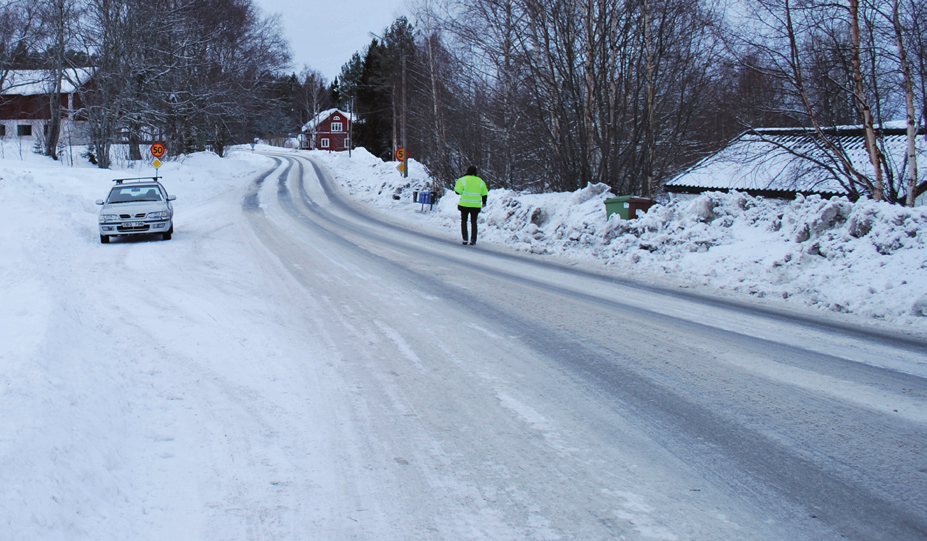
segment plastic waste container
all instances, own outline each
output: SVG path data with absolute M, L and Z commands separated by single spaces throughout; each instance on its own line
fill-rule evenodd
M 634 196 L 620 196 L 606 199 L 604 203 L 606 207 L 606 219 L 608 220 L 612 214 L 617 214 L 623 219 L 634 219 L 638 217 L 638 212 L 644 213 L 657 202 L 651 199 Z

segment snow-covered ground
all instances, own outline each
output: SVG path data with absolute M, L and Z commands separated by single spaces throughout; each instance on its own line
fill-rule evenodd
M 241 147 L 224 159 L 203 153 L 167 162 L 159 171 L 176 200 L 175 238 L 168 242 L 99 243 L 95 200 L 105 196 L 113 178 L 152 175 L 150 167 L 105 172 L 87 164 L 67 165 L 28 153 L 0 158 L 0 486 L 0 539 L 181 539 L 208 530 L 214 539 L 273 537 L 276 531 L 310 531 L 344 535 L 343 524 L 330 523 L 326 507 L 342 488 L 325 467 L 338 459 L 325 453 L 341 434 L 330 420 L 342 418 L 323 394 L 306 401 L 298 389 L 339 389 L 335 373 L 320 369 L 291 380 L 269 376 L 300 371 L 275 369 L 290 362 L 323 366 L 338 354 L 317 341 L 308 349 L 304 314 L 282 299 L 289 293 L 265 286 L 288 282 L 278 268 L 253 256 L 261 250 L 239 218 L 242 194 L 256 174 L 272 165 L 270 158 Z M 811 198 L 785 203 L 734 195 L 707 194 L 693 201 L 657 207 L 636 222 L 605 221 L 605 187 L 593 185 L 576 193 L 533 195 L 493 189 L 481 218 L 480 241 L 585 264 L 608 265 L 622 273 L 697 286 L 839 312 L 921 334 L 927 325 L 927 209 Z M 413 163 L 411 179 L 403 179 L 392 165 L 358 150 L 351 156 L 313 152 L 358 199 L 418 228 L 458 235 L 457 199 L 452 193 L 430 209 L 410 200 L 426 177 L 421 165 Z M 315 500 L 310 509 L 280 508 L 290 479 L 312 477 Z M 313 431 L 292 430 L 254 414 L 300 420 Z M 264 463 L 236 462 L 254 456 L 274 457 Z M 196 386 L 178 387 L 178 373 Z M 253 510 L 256 501 L 277 507 Z M 187 503 L 207 502 L 208 512 Z M 245 494 L 260 485 L 267 494 Z M 295 452 L 310 447 L 315 455 Z
M 273 291 L 263 292 L 261 262 L 244 256 L 229 234 L 244 186 L 259 164 L 202 154 L 163 166 L 171 191 L 179 195 L 176 228 L 186 232 L 170 241 L 101 245 L 94 217 L 100 210 L 93 201 L 105 197 L 113 178 L 152 175 L 154 170 L 103 171 L 90 167 L 67 167 L 33 155 L 0 161 L 0 255 L 0 486 L 0 539 L 184 539 L 209 528 L 219 538 L 238 538 L 253 527 L 236 519 L 249 514 L 242 491 L 294 478 L 293 472 L 278 471 L 289 464 L 305 474 L 325 464 L 314 457 L 296 465 L 282 459 L 266 470 L 267 483 L 247 483 L 246 476 L 256 475 L 246 464 L 230 463 L 230 457 L 279 456 L 283 447 L 305 445 L 301 431 L 285 430 L 271 438 L 270 424 L 254 416 L 255 411 L 288 411 L 311 423 L 322 406 L 289 399 L 291 386 L 307 387 L 306 382 L 272 381 L 265 374 L 282 359 L 305 360 L 304 343 L 286 329 L 294 314 L 283 313 Z M 204 501 L 210 512 L 190 515 L 191 501 Z M 244 382 L 260 382 L 261 396 L 248 394 Z M 292 515 L 277 509 L 276 520 L 285 523 Z M 238 516 L 214 510 L 239 507 Z M 182 382 L 197 381 L 194 390 Z M 260 401 L 261 407 L 239 406 Z M 252 327 L 245 338 L 239 330 Z
M 896 325 L 898 330 L 927 329 L 927 207 L 908 208 L 866 200 L 854 204 L 843 198 L 827 200 L 816 196 L 787 201 L 755 198 L 745 194 L 706 193 L 692 200 L 656 206 L 638 220 L 606 219 L 604 200 L 615 196 L 606 185 L 593 185 L 573 193 L 525 194 L 497 188 L 490 191 L 488 206 L 480 214 L 480 242 L 499 244 L 535 254 L 545 254 L 568 260 L 601 263 L 643 280 L 668 280 L 679 285 L 704 286 L 724 292 L 767 299 L 786 299 L 787 304 L 808 306 L 832 313 L 846 313 Z M 351 159 L 339 154 L 315 153 L 358 198 L 398 215 L 458 234 L 457 196 L 451 192 L 432 208 L 413 203 L 413 194 L 429 181 L 425 170 L 414 161 L 406 180 L 394 168 L 360 149 Z

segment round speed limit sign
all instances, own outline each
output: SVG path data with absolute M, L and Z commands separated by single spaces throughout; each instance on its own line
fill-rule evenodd
M 153 157 L 158 158 L 163 157 L 166 151 L 166 148 L 164 144 L 160 142 L 155 142 L 157 143 L 152 144 L 150 151 Z

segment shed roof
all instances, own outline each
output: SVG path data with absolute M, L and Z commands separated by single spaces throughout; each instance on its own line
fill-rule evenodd
M 49 94 L 52 88 L 50 70 L 11 70 L 6 73 L 0 88 L 0 95 L 17 95 L 28 96 Z M 70 68 L 63 71 L 64 75 L 61 92 L 67 94 L 75 92 L 80 86 L 86 84 L 93 74 L 93 68 Z
M 839 165 L 824 147 L 818 136 L 808 129 L 764 129 L 745 132 L 719 152 L 702 160 L 690 169 L 665 184 L 667 191 L 678 192 L 721 190 L 773 193 L 817 193 L 831 195 L 847 194 L 848 190 L 839 180 L 834 172 L 840 169 Z M 862 131 L 858 126 L 831 128 L 825 132 L 836 146 L 845 150 L 855 168 L 862 171 L 872 170 Z M 883 153 L 894 171 L 903 171 L 907 150 L 906 130 L 888 126 L 882 133 Z M 927 133 L 922 128 L 917 139 L 918 161 L 922 164 L 927 163 L 927 146 L 921 134 Z M 920 167 L 920 178 L 927 178 L 927 167 Z

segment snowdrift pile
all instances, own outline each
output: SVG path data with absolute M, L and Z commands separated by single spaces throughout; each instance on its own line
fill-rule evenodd
M 502 244 L 527 252 L 573 259 L 598 260 L 640 277 L 658 275 L 680 283 L 713 287 L 766 298 L 780 298 L 834 312 L 851 313 L 927 329 L 927 207 L 911 209 L 869 200 L 854 203 L 844 198 L 824 199 L 814 196 L 785 201 L 753 197 L 742 193 L 707 193 L 688 201 L 675 201 L 654 207 L 639 219 L 623 220 L 616 216 L 606 221 L 604 200 L 615 195 L 599 183 L 571 193 L 530 194 L 501 189 L 491 190 L 488 205 L 480 215 L 480 242 Z M 410 219 L 439 226 L 456 238 L 460 227 L 456 194 L 449 190 L 432 209 L 414 202 L 412 194 L 432 182 L 421 165 L 411 161 L 410 178 L 404 180 L 391 163 L 385 163 L 363 151 L 352 156 L 318 153 L 314 156 L 326 161 L 338 180 L 356 197 Z

